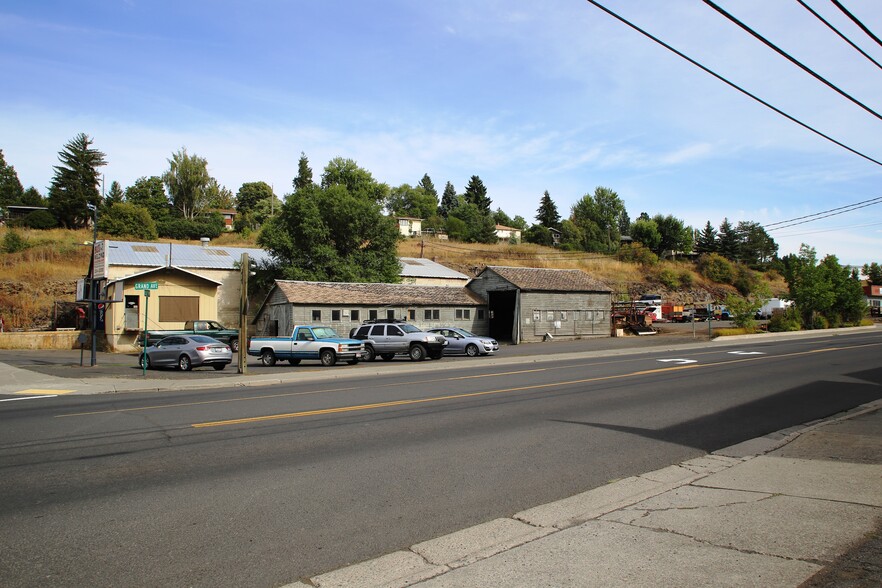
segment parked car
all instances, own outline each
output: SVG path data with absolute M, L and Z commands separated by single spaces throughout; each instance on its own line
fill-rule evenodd
M 259 357 L 262 364 L 266 366 L 273 366 L 277 359 L 286 360 L 292 365 L 297 365 L 303 360 L 319 360 L 323 366 L 334 366 L 338 360 L 354 365 L 361 359 L 364 351 L 363 342 L 359 340 L 340 338 L 334 329 L 324 326 L 299 325 L 294 327 L 289 337 L 255 337 L 250 340 L 247 351 L 248 355 Z
M 210 337 L 224 343 L 229 344 L 233 353 L 238 352 L 239 346 L 239 330 L 227 328 L 216 321 L 210 320 L 192 320 L 185 322 L 183 329 L 177 330 L 150 330 L 141 333 L 138 339 L 138 344 L 143 346 L 145 338 L 148 346 L 153 345 L 162 339 L 169 336 L 176 335 L 202 335 Z
M 229 345 L 207 336 L 201 335 L 173 335 L 162 339 L 139 354 L 139 362 L 142 368 L 167 367 L 176 367 L 184 371 L 188 371 L 195 367 L 211 365 L 215 370 L 222 370 L 232 362 L 232 352 Z
M 448 344 L 446 338 L 436 333 L 428 333 L 404 321 L 392 319 L 366 321 L 351 333 L 352 338 L 364 341 L 364 360 L 372 361 L 378 356 L 387 361 L 392 360 L 396 354 L 406 354 L 414 361 L 421 361 L 428 357 L 432 359 L 441 359 L 444 349 Z
M 488 337 L 482 337 L 474 334 L 464 329 L 453 327 L 430 328 L 427 332 L 440 334 L 447 339 L 448 344 L 444 349 L 444 355 L 464 354 L 471 357 L 482 355 L 495 354 L 499 349 L 499 344 L 495 339 Z

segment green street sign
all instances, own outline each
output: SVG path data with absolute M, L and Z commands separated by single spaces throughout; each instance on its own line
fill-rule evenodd
M 134 287 L 135 290 L 156 290 L 159 286 L 158 282 L 135 282 Z

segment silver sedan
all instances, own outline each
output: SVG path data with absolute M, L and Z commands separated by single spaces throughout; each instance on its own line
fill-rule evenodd
M 207 336 L 201 335 L 172 335 L 164 338 L 149 347 L 139 355 L 139 362 L 142 368 L 165 367 L 176 367 L 184 371 L 188 371 L 194 367 L 211 365 L 215 370 L 222 370 L 232 362 L 232 353 L 229 345 Z
M 495 354 L 499 349 L 499 344 L 495 339 L 476 335 L 464 329 L 456 327 L 441 327 L 429 329 L 428 332 L 440 334 L 448 340 L 448 344 L 444 349 L 444 355 L 450 355 L 463 354 L 471 357 L 482 355 Z

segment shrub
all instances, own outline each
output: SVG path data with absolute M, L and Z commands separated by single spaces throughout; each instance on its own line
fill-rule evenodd
M 658 273 L 657 278 L 662 285 L 669 289 L 674 290 L 679 289 L 680 285 L 679 275 L 673 268 L 664 267 Z
M 732 263 L 723 257 L 715 253 L 700 256 L 698 263 L 699 271 L 705 278 L 718 283 L 732 284 L 735 276 L 735 269 Z
M 57 219 L 50 213 L 46 210 L 37 210 L 30 213 L 23 219 L 21 224 L 26 227 L 39 230 L 45 230 L 53 228 L 58 225 Z
M 147 208 L 127 203 L 117 203 L 108 209 L 99 217 L 98 228 L 103 232 L 113 236 L 129 236 L 135 238 L 149 240 L 155 240 L 158 236 L 156 225 Z
M 686 288 L 691 288 L 694 284 L 695 280 L 693 272 L 687 269 L 682 269 L 679 274 L 678 277 L 681 287 Z
M 781 332 L 798 331 L 802 329 L 802 323 L 799 310 L 794 305 L 784 310 L 784 312 L 775 312 L 769 321 L 767 327 L 769 332 Z
M 3 248 L 6 253 L 15 253 L 26 250 L 30 246 L 26 238 L 24 237 L 17 231 L 9 229 L 4 237 L 3 244 Z
M 198 239 L 202 237 L 216 238 L 222 234 L 225 228 L 223 218 L 220 214 L 216 213 L 204 217 L 200 217 L 196 219 L 172 218 L 162 221 L 157 226 L 157 230 L 160 236 L 168 238 L 183 240 L 191 240 Z
M 659 261 L 658 256 L 650 250 L 639 244 L 634 246 L 630 245 L 621 246 L 617 254 L 618 261 L 637 263 L 645 267 L 649 267 L 657 265 Z

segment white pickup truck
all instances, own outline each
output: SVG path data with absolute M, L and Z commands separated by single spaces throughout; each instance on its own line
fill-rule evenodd
M 303 360 L 319 360 L 323 366 L 333 366 L 339 360 L 354 365 L 363 357 L 364 345 L 360 340 L 341 338 L 331 327 L 317 326 L 295 326 L 290 337 L 254 337 L 249 341 L 248 355 L 259 357 L 262 364 L 266 366 L 274 366 L 277 360 L 286 360 L 292 365 L 297 365 Z

